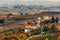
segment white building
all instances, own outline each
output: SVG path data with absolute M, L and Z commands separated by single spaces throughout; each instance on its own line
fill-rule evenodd
M 33 29 L 28 28 L 26 30 L 25 28 L 25 33 L 29 32 Z

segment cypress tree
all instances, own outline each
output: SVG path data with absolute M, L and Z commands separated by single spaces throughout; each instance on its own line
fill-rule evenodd
M 57 16 L 56 18 L 56 22 L 57 24 L 59 20 Z
M 53 23 L 55 22 L 54 15 L 51 20 L 52 20 L 52 24 Z

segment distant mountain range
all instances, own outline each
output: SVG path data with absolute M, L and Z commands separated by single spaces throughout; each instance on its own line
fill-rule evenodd
M 20 5 L 17 5 L 13 6 L 13 8 L 17 8 L 24 9 L 32 10 L 33 9 L 37 9 L 49 11 L 60 11 L 60 6 L 50 6 L 38 5 L 31 5 L 27 6 L 23 5 L 18 6 Z
M 15 8 L 16 9 L 18 9 L 17 12 L 20 13 L 24 13 L 35 12 L 42 11 L 55 12 L 60 12 L 60 6 L 50 5 L 52 6 L 44 5 L 26 5 L 20 4 L 22 5 L 17 5 L 11 6 L 13 5 L 6 6 L 8 5 L 2 6 L 0 7 L 3 8 L 12 8 L 14 10 L 11 10 L 16 12 Z M 7 10 L 0 10 L 1 13 L 1 11 L 4 12 L 6 11 L 7 12 L 10 12 Z

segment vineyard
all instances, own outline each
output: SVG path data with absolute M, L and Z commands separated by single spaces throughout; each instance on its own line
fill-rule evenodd
M 4 35 L 0 35 L 0 40 L 25 40 L 29 37 L 27 36 L 30 36 L 30 33 L 29 35 L 25 33 L 21 33 L 23 34 L 16 34 Z
M 56 33 L 52 34 L 46 34 L 38 35 L 30 37 L 27 39 L 25 40 L 60 40 L 60 33 Z

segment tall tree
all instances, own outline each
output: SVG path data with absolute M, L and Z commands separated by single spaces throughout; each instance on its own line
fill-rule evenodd
M 59 20 L 57 16 L 56 18 L 56 22 L 57 24 Z
M 53 23 L 55 22 L 54 15 L 51 20 L 52 20 L 52 24 Z

